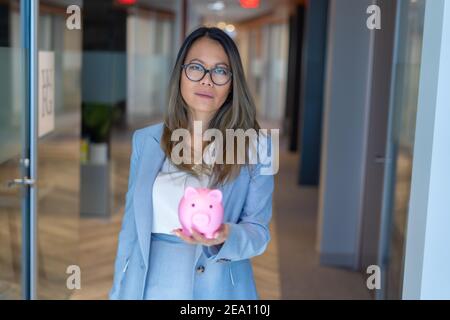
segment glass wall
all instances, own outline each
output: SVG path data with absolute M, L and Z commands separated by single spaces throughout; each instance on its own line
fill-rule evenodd
M 40 53 L 49 54 L 54 64 L 54 96 L 53 107 L 55 112 L 54 129 L 38 139 L 38 263 L 38 299 L 91 299 L 106 298 L 111 285 L 117 237 L 123 212 L 129 164 L 131 133 L 134 129 L 149 124 L 161 115 L 166 106 L 166 89 L 174 53 L 172 46 L 175 18 L 167 10 L 163 12 L 137 7 L 131 8 L 119 7 L 108 1 L 99 1 L 86 7 L 86 2 L 78 1 L 54 0 L 40 2 L 40 8 L 38 44 Z M 86 136 L 83 127 L 89 125 L 97 133 L 102 129 L 95 124 L 105 105 L 114 109 L 113 114 L 120 117 L 111 121 L 111 136 L 96 142 L 93 136 Z M 80 29 L 70 30 L 67 26 L 67 5 L 77 4 L 83 11 L 83 23 Z M 73 265 L 80 267 L 83 290 L 73 290 L 67 287 L 68 267 Z M 97 12 L 111 12 L 111 18 L 100 19 Z M 116 36 L 110 39 L 103 30 L 111 30 Z M 87 106 L 98 109 L 87 114 Z M 113 28 L 114 23 L 119 23 L 120 27 Z
M 138 124 L 156 118 L 160 118 L 166 108 L 167 102 L 167 87 L 169 82 L 170 72 L 175 58 L 175 54 L 173 44 L 175 16 L 166 16 L 162 17 L 142 9 L 136 8 L 132 10 L 127 18 L 127 74 L 128 78 L 127 85 L 127 124 Z
M 411 183 L 413 150 L 418 94 L 425 8 L 425 0 L 398 1 L 399 6 L 397 23 L 396 50 L 394 63 L 389 132 L 388 141 L 388 161 L 386 167 L 386 185 L 384 198 L 385 208 L 383 225 L 386 231 L 381 248 L 383 274 L 385 277 L 380 298 L 401 299 L 403 272 L 406 226 Z
M 259 118 L 276 123 L 282 120 L 284 113 L 286 89 L 287 64 L 288 52 L 287 54 L 289 32 L 287 23 L 270 23 L 251 28 L 238 28 L 236 40 L 240 51 L 249 86 L 255 101 Z
M 80 265 L 79 256 L 79 225 L 80 163 L 81 99 L 81 70 L 82 30 L 69 30 L 66 26 L 66 5 L 64 1 L 54 1 L 50 4 L 41 0 L 40 7 L 38 44 L 39 54 L 48 53 L 54 64 L 54 78 L 50 80 L 50 85 L 53 86 L 54 94 L 52 106 L 54 110 L 54 126 L 53 130 L 38 138 L 38 235 L 37 243 L 38 253 L 38 274 L 37 299 L 68 299 L 73 292 L 66 285 L 68 275 L 66 271 L 70 265 Z
M 263 28 L 263 37 L 264 69 L 266 72 L 262 80 L 263 84 L 262 92 L 264 96 L 261 107 L 261 116 L 268 120 L 280 121 L 283 116 L 285 103 L 286 81 L 287 70 L 286 69 L 287 63 L 288 33 L 287 24 L 271 24 Z
M 9 185 L 8 182 L 21 177 L 20 166 L 25 139 L 25 121 L 26 117 L 25 110 L 26 101 L 25 78 L 25 55 L 21 45 L 20 8 L 19 1 L 0 2 L 0 96 L 2 102 L 0 106 L 0 231 L 0 299 L 22 299 L 22 269 L 23 265 L 22 254 L 22 190 L 20 186 Z

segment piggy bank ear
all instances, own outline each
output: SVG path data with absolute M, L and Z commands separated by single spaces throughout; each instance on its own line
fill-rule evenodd
M 194 196 L 198 194 L 197 190 L 195 188 L 191 187 L 187 187 L 185 190 L 184 196 L 185 198 L 189 198 Z
M 220 202 L 222 199 L 222 193 L 219 189 L 215 189 L 211 191 L 208 194 L 208 196 L 214 199 L 215 201 Z

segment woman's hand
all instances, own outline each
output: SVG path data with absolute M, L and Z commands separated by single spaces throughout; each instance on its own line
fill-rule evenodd
M 199 244 L 207 246 L 219 245 L 225 242 L 228 236 L 229 230 L 229 224 L 222 224 L 219 229 L 215 232 L 215 236 L 212 240 L 205 237 L 200 233 L 193 228 L 192 229 L 192 236 L 187 236 L 182 233 L 182 229 L 176 229 L 171 232 L 173 233 L 186 242 L 190 244 L 195 244 L 193 245 Z

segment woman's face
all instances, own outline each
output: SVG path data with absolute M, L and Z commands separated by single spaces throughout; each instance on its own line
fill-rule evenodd
M 181 75 L 181 93 L 184 100 L 187 104 L 195 118 L 202 119 L 211 119 L 216 112 L 222 105 L 225 101 L 230 91 L 232 80 L 228 81 L 225 85 L 217 85 L 212 81 L 210 73 L 206 74 L 203 79 L 197 82 L 190 80 L 186 75 L 184 68 Z M 188 52 L 184 64 L 197 63 L 208 69 L 218 66 L 224 67 L 231 71 L 229 60 L 225 51 L 219 42 L 206 37 L 202 37 L 193 43 Z

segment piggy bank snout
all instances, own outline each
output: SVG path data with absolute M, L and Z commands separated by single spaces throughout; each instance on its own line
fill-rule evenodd
M 192 223 L 196 225 L 197 226 L 203 227 L 209 225 L 210 221 L 210 218 L 208 214 L 202 213 L 197 213 L 192 216 Z

